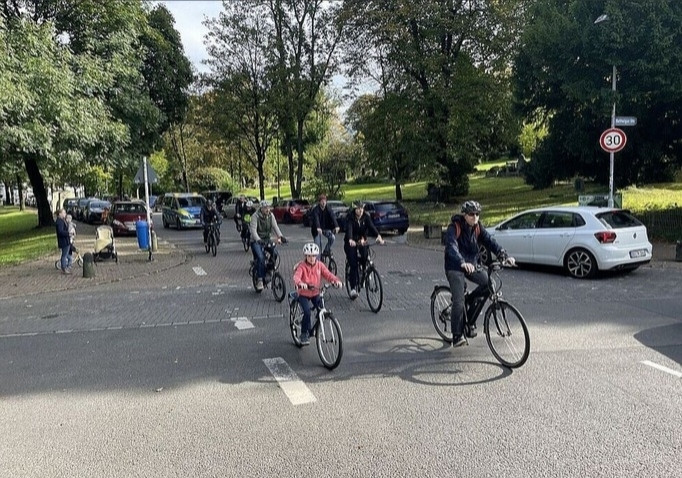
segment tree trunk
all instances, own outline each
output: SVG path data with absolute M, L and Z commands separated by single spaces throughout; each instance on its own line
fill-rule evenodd
M 36 158 L 30 155 L 25 155 L 23 159 L 26 170 L 33 189 L 33 192 L 36 199 L 36 206 L 38 210 L 38 225 L 42 227 L 54 226 L 54 220 L 50 205 L 48 200 L 43 178 L 38 166 Z
M 401 185 L 399 181 L 396 181 L 395 184 L 395 192 L 396 200 L 401 201 L 402 201 L 403 197 L 402 194 Z
M 19 205 L 20 211 L 24 211 L 25 209 L 25 203 L 23 187 L 23 182 L 21 178 L 18 173 L 16 175 L 17 187 L 19 199 Z
M 299 118 L 297 121 L 297 154 L 298 160 L 296 178 L 296 188 L 294 192 L 292 189 L 292 198 L 301 198 L 301 186 L 303 173 L 304 159 L 303 143 L 304 127 L 304 119 Z

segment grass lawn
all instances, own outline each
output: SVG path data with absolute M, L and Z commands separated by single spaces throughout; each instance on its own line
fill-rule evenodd
M 16 264 L 28 260 L 47 255 L 51 253 L 56 253 L 57 249 L 56 232 L 54 227 L 37 228 L 37 210 L 29 209 L 23 212 L 17 207 L 3 205 L 0 209 L 0 267 Z

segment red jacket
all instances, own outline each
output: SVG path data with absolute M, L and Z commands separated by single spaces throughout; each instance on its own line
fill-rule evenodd
M 340 279 L 332 274 L 323 262 L 318 259 L 312 267 L 305 259 L 294 266 L 294 273 L 293 277 L 294 283 L 297 289 L 304 284 L 314 285 L 316 289 L 298 289 L 299 295 L 310 298 L 319 295 L 322 284 L 322 278 L 331 283 L 340 282 Z

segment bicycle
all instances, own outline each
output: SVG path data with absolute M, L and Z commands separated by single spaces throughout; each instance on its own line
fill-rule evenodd
M 250 214 L 241 219 L 241 227 L 240 234 L 243 247 L 245 252 L 249 252 L 248 251 L 250 247 L 250 242 L 251 236 L 249 226 L 250 218 Z
M 338 321 L 330 310 L 325 307 L 324 302 L 324 293 L 332 284 L 325 284 L 320 290 L 319 288 L 322 307 L 313 309 L 315 310 L 314 317 L 315 321 L 312 327 L 313 333 L 316 339 L 316 345 L 319 357 L 322 363 L 327 369 L 331 370 L 335 368 L 340 364 L 343 353 L 343 340 L 340 325 Z M 289 307 L 290 311 L 289 320 L 290 331 L 294 344 L 300 348 L 303 346 L 300 340 L 300 336 L 302 323 L 303 310 L 298 300 L 298 294 L 293 290 L 289 295 Z
M 220 232 L 219 231 L 219 223 L 214 222 L 210 223 L 208 227 L 207 242 L 205 245 L 206 254 L 207 253 L 211 252 L 214 257 L 217 255 L 217 244 L 218 246 Z
M 83 259 L 80 253 L 76 247 L 72 245 L 71 252 L 72 259 L 72 263 L 76 263 L 79 267 L 83 267 Z M 54 264 L 56 270 L 61 270 L 61 259 L 57 259 Z
M 359 250 L 358 253 L 358 268 L 359 280 L 357 284 L 358 292 L 364 288 L 366 292 L 367 302 L 372 312 L 377 313 L 380 311 L 383 301 L 383 287 L 380 275 L 375 266 L 373 260 L 375 254 L 368 243 L 364 245 L 368 248 L 368 254 L 367 263 L 363 265 L 360 259 Z M 345 277 L 346 291 L 350 299 L 354 299 L 351 295 L 350 276 L 350 263 L 346 260 L 345 271 Z
M 501 364 L 510 368 L 517 368 L 522 366 L 529 357 L 530 347 L 529 332 L 525 321 L 519 310 L 504 299 L 501 292 L 502 282 L 499 271 L 508 264 L 496 261 L 487 266 L 488 282 L 488 291 L 485 296 L 477 298 L 473 304 L 468 304 L 469 292 L 465 292 L 465 329 L 472 326 L 482 311 L 486 301 L 491 300 L 484 316 L 483 330 L 489 347 L 492 353 Z M 452 303 L 451 292 L 449 286 L 440 285 L 435 286 L 431 298 L 431 315 L 433 324 L 441 338 L 448 342 L 452 341 L 452 328 L 450 322 Z M 468 344 L 465 333 L 464 338 Z
M 283 277 L 278 271 L 280 263 L 280 259 L 275 249 L 276 245 L 273 241 L 267 243 L 260 241 L 258 242 L 263 245 L 266 271 L 263 283 L 264 288 L 270 285 L 274 297 L 277 302 L 282 302 L 286 294 L 286 285 Z M 249 273 L 251 276 L 254 289 L 259 293 L 262 292 L 255 289 L 258 281 L 256 261 L 251 259 Z M 286 244 L 286 239 L 282 237 L 282 242 Z
M 320 260 L 322 261 L 332 274 L 336 275 L 337 271 L 337 265 L 332 252 L 330 251 L 324 251 L 321 255 Z

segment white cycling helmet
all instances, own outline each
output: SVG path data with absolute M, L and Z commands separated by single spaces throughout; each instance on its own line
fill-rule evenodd
M 253 207 L 253 201 L 250 200 L 246 202 L 246 206 L 249 208 Z
M 266 201 L 268 200 L 262 200 L 264 201 L 260 201 L 259 206 L 260 208 L 269 207 L 271 206 L 270 202 Z
M 304 255 L 312 255 L 316 256 L 319 255 L 320 250 L 317 244 L 315 243 L 306 243 L 303 248 L 303 251 Z

